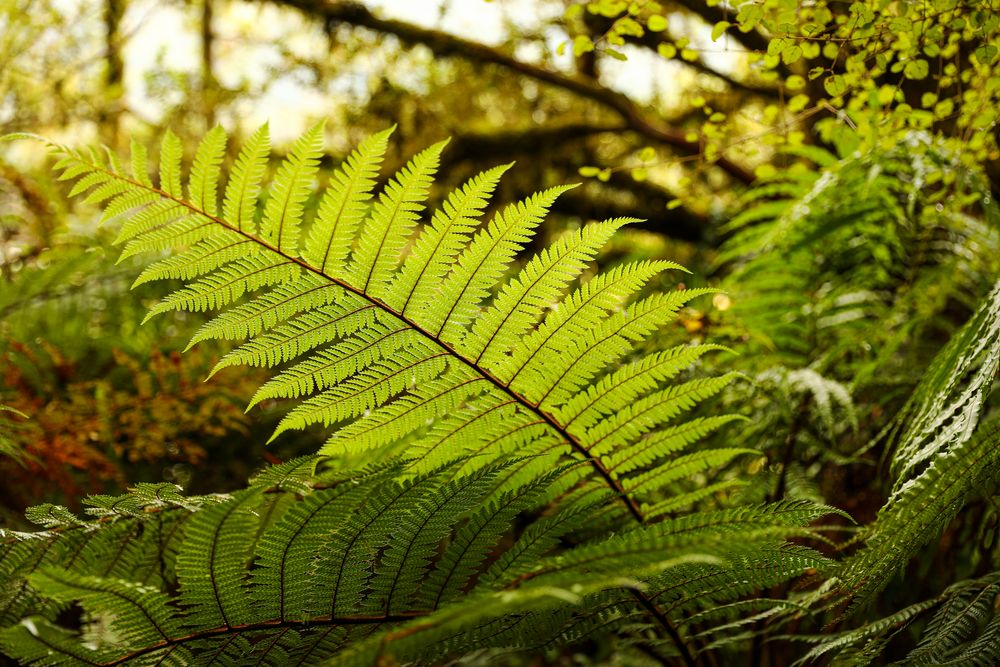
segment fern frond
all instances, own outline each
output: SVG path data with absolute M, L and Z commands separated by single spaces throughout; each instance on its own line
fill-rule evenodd
M 252 234 L 256 232 L 255 216 L 257 201 L 265 174 L 270 148 L 269 126 L 265 124 L 252 134 L 244 144 L 235 162 L 226 187 L 223 205 L 223 218 L 231 222 L 235 228 Z
M 294 256 L 298 251 L 298 243 L 306 198 L 311 194 L 313 178 L 317 172 L 322 149 L 323 123 L 318 123 L 311 128 L 296 141 L 287 157 L 276 172 L 264 209 L 260 230 L 260 239 L 277 250 Z
M 373 206 L 347 271 L 353 282 L 365 292 L 383 300 L 387 298 L 387 288 L 400 259 L 400 255 L 417 222 L 435 175 L 441 154 L 447 142 L 440 142 L 419 153 L 390 181 Z
M 501 177 L 512 165 L 508 164 L 492 168 L 470 179 L 466 184 L 452 192 L 432 218 L 430 225 L 422 229 L 411 254 L 407 258 L 389 291 L 387 302 L 406 316 L 412 305 L 431 304 L 437 296 L 441 281 L 451 268 L 451 264 L 468 242 Z
M 318 124 L 297 141 L 265 192 L 267 129 L 258 130 L 240 152 L 218 206 L 225 135 L 216 130 L 202 141 L 183 195 L 179 141 L 164 138 L 158 187 L 136 174 L 137 149 L 130 177 L 112 156 L 52 145 L 61 172 L 85 194 L 122 218 L 124 255 L 171 249 L 139 278 L 185 281 L 152 310 L 216 311 L 193 339 L 241 339 L 215 370 L 242 364 L 282 367 L 251 399 L 296 398 L 274 434 L 322 423 L 332 430 L 321 457 L 271 468 L 234 494 L 192 499 L 142 486 L 123 498 L 95 498 L 89 521 L 52 506 L 36 513 L 52 527 L 37 537 L 10 536 L 10 558 L 0 555 L 0 575 L 21 585 L 7 622 L 35 616 L 57 625 L 59 608 L 72 599 L 90 606 L 78 638 L 47 629 L 41 641 L 87 649 L 66 661 L 139 664 L 217 662 L 273 664 L 389 660 L 426 662 L 460 656 L 472 645 L 509 650 L 579 641 L 604 627 L 629 638 L 647 636 L 654 651 L 683 656 L 689 651 L 675 624 L 686 614 L 708 612 L 828 564 L 822 556 L 787 539 L 823 539 L 806 526 L 830 509 L 802 502 L 699 513 L 652 522 L 701 497 L 680 482 L 706 476 L 752 450 L 695 448 L 697 441 L 732 418 L 683 419 L 686 413 L 721 390 L 734 376 L 690 377 L 685 371 L 717 346 L 705 345 L 646 353 L 647 339 L 706 289 L 644 293 L 649 279 L 677 264 L 639 261 L 587 275 L 597 251 L 628 219 L 597 222 L 565 233 L 507 274 L 563 188 L 554 188 L 503 209 L 484 225 L 478 221 L 507 166 L 483 173 L 449 195 L 426 227 L 419 224 L 444 142 L 419 153 L 375 195 L 376 172 L 387 149 L 388 131 L 365 141 L 332 176 L 324 192 L 314 191 L 323 130 Z M 125 646 L 96 631 L 113 617 L 136 636 Z M 20 630 L 7 630 L 0 640 L 21 656 L 36 651 Z M 147 550 L 148 540 L 162 538 L 169 548 Z M 100 555 L 116 549 L 121 557 L 102 564 Z
M 224 156 L 227 139 L 225 132 L 220 126 L 216 126 L 203 137 L 197 149 L 191 169 L 188 185 L 188 200 L 196 207 L 211 216 L 215 216 L 217 212 L 218 185 L 221 174 L 221 163 Z
M 76 601 L 88 609 L 108 615 L 111 626 L 123 648 L 135 648 L 165 640 L 179 632 L 179 619 L 167 605 L 169 598 L 157 589 L 143 587 L 127 581 L 88 576 L 75 575 L 60 569 L 47 568 L 35 572 L 30 578 L 31 585 L 41 594 L 54 600 L 67 602 Z
M 361 144 L 333 174 L 330 179 L 330 184 L 321 202 L 307 240 L 303 258 L 322 272 L 343 273 L 346 268 L 345 260 L 352 248 L 358 229 L 368 210 L 368 201 L 391 134 L 394 127 L 366 138 Z
M 1000 359 L 1000 288 L 999 284 L 984 301 L 975 315 L 938 355 L 896 422 L 900 430 L 892 466 L 897 474 L 892 494 L 867 533 L 865 547 L 845 562 L 844 581 L 853 598 L 852 609 L 864 604 L 886 585 L 893 574 L 953 519 L 969 498 L 1000 473 L 1000 428 L 994 418 L 980 424 L 980 418 L 997 376 Z
M 322 123 L 304 133 L 278 168 L 264 202 L 259 234 L 254 225 L 268 147 L 267 126 L 253 134 L 239 153 L 226 187 L 219 218 L 220 163 L 227 139 L 221 129 L 211 130 L 197 150 L 185 198 L 181 192 L 181 146 L 169 132 L 161 145 L 160 187 L 123 173 L 113 158 L 50 144 L 64 178 L 77 180 L 75 188 L 126 217 L 120 236 L 124 256 L 175 248 L 180 252 L 148 266 L 136 283 L 179 278 L 187 283 L 154 306 L 149 316 L 172 310 L 221 311 L 196 333 L 191 343 L 214 338 L 247 339 L 221 361 L 213 372 L 238 364 L 273 366 L 295 362 L 260 389 L 252 403 L 269 398 L 297 398 L 304 401 L 284 418 L 275 434 L 321 422 L 336 429 L 325 451 L 379 449 L 408 438 L 439 464 L 471 453 L 494 458 L 517 447 L 522 455 L 569 453 L 590 462 L 596 474 L 638 519 L 639 507 L 601 459 L 620 445 L 664 424 L 720 389 L 732 376 L 669 388 L 669 380 L 711 346 L 649 358 L 635 354 L 645 337 L 673 319 L 684 304 L 710 290 L 677 291 L 632 302 L 653 274 L 679 266 L 668 262 L 641 262 L 601 272 L 572 289 L 599 249 L 628 219 L 591 224 L 566 234 L 531 258 L 505 284 L 501 281 L 517 254 L 527 245 L 553 201 L 568 187 L 552 188 L 502 210 L 481 228 L 478 220 L 507 165 L 482 173 L 448 196 L 427 227 L 417 228 L 445 141 L 416 155 L 369 204 L 391 129 L 368 138 L 333 174 L 314 216 L 307 215 L 305 201 L 312 196 L 323 131 Z M 649 407 L 646 429 L 622 431 L 614 416 L 627 402 Z M 436 463 L 417 463 L 417 469 L 432 469 Z M 651 480 L 640 488 L 657 492 Z M 310 227 L 300 245 L 303 225 Z
M 912 666 L 927 665 L 987 665 L 995 663 L 1000 656 L 997 640 L 1000 626 L 995 608 L 995 599 L 1000 590 L 1000 579 L 995 572 L 978 579 L 958 582 L 934 598 L 918 602 L 855 629 L 824 636 L 802 636 L 793 638 L 816 644 L 796 664 L 807 664 L 825 656 L 832 655 L 837 662 L 845 662 L 857 655 L 865 657 L 867 663 L 875 660 L 883 653 L 890 638 L 904 631 L 923 617 L 933 613 L 921 631 L 919 644 L 902 659 L 892 664 Z

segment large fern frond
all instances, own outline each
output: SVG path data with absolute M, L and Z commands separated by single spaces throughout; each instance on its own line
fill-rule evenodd
M 567 453 L 586 462 L 635 519 L 644 520 L 647 507 L 687 473 L 726 463 L 742 451 L 684 456 L 694 440 L 723 423 L 717 419 L 685 430 L 681 415 L 723 388 L 731 376 L 671 384 L 673 377 L 714 346 L 683 347 L 649 355 L 641 353 L 643 339 L 674 318 L 681 307 L 707 290 L 680 290 L 637 298 L 652 277 L 677 265 L 667 262 L 628 263 L 584 279 L 597 251 L 627 219 L 594 223 L 566 233 L 503 280 L 563 187 L 550 189 L 499 210 L 487 224 L 478 221 L 507 165 L 484 172 L 450 194 L 425 227 L 418 224 L 444 143 L 439 143 L 414 156 L 376 196 L 372 189 L 392 130 L 369 137 L 333 172 L 323 193 L 313 191 L 324 127 L 307 130 L 276 170 L 262 207 L 259 202 L 269 143 L 266 125 L 251 136 L 236 159 L 225 187 L 221 183 L 226 134 L 217 127 L 202 139 L 185 185 L 178 139 L 169 132 L 162 142 L 158 186 L 146 177 L 143 148 L 135 146 L 130 175 L 108 154 L 49 143 L 62 179 L 76 181 L 72 190 L 122 220 L 123 254 L 176 252 L 149 265 L 137 282 L 179 279 L 187 283 L 154 306 L 149 317 L 171 310 L 218 311 L 195 335 L 192 343 L 212 338 L 245 339 L 216 369 L 239 364 L 285 367 L 253 399 L 294 398 L 303 401 L 285 417 L 275 434 L 319 423 L 334 428 L 323 453 L 389 452 L 405 437 L 416 469 L 427 470 L 470 453 L 489 458 L 512 452 L 555 459 Z M 318 194 L 319 209 L 311 216 L 304 202 Z M 655 473 L 639 475 L 639 460 L 657 466 Z M 674 435 L 655 435 L 665 427 Z
M 307 457 L 265 470 L 247 489 L 227 497 L 184 498 L 171 485 L 141 485 L 123 496 L 91 498 L 91 517 L 81 518 L 53 505 L 35 509 L 30 515 L 47 528 L 41 532 L 0 534 L 0 577 L 21 589 L 13 608 L 5 591 L 0 648 L 36 665 L 197 664 L 214 660 L 234 664 L 315 664 L 332 657 L 334 664 L 372 664 L 381 656 L 424 664 L 467 654 L 472 648 L 518 652 L 578 641 L 611 629 L 665 656 L 678 655 L 678 625 L 689 615 L 722 607 L 792 577 L 830 565 L 817 551 L 787 543 L 786 538 L 813 535 L 805 526 L 830 509 L 801 502 L 709 512 L 637 528 L 549 553 L 605 503 L 599 498 L 536 522 L 520 535 L 510 533 L 516 517 L 532 515 L 559 495 L 562 470 L 552 469 L 494 496 L 496 483 L 520 462 L 517 458 L 462 473 L 458 461 L 401 481 L 401 462 L 347 473 L 327 466 L 322 458 Z M 71 602 L 85 610 L 83 635 L 62 629 L 60 613 Z
M 998 284 L 970 320 L 939 354 L 895 422 L 895 443 L 891 464 L 895 477 L 892 493 L 873 524 L 867 527 L 865 546 L 845 563 L 844 578 L 857 606 L 866 603 L 887 584 L 889 579 L 923 546 L 947 526 L 973 494 L 992 488 L 1000 472 L 1000 429 L 994 417 L 981 421 L 1000 366 L 1000 288 Z

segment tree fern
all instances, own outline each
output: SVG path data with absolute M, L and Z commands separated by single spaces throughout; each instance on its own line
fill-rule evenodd
M 925 619 L 918 643 L 905 657 L 891 664 L 903 666 L 936 665 L 993 665 L 1000 659 L 1000 619 L 997 615 L 995 601 L 1000 591 L 1000 574 L 994 572 L 983 577 L 955 583 L 935 598 L 914 603 L 890 615 L 871 622 L 857 629 L 820 636 L 805 636 L 796 639 L 815 644 L 799 662 L 805 664 L 828 655 L 834 656 L 835 664 L 852 665 L 869 665 L 881 656 L 889 639 Z
M 259 229 L 254 222 L 268 146 L 267 126 L 252 134 L 236 159 L 226 186 L 220 184 L 226 135 L 217 127 L 198 146 L 184 196 L 180 144 L 169 132 L 161 143 L 158 187 L 145 177 L 144 150 L 134 146 L 131 175 L 108 153 L 80 151 L 49 143 L 62 178 L 76 181 L 73 191 L 122 218 L 123 256 L 176 249 L 176 254 L 151 263 L 137 282 L 179 278 L 186 283 L 151 309 L 150 317 L 170 310 L 221 311 L 195 334 L 193 342 L 214 338 L 248 339 L 221 361 L 218 370 L 234 365 L 286 366 L 253 399 L 296 398 L 303 401 L 285 417 L 275 434 L 319 423 L 334 429 L 324 453 L 389 451 L 406 437 L 406 451 L 432 453 L 437 465 L 469 452 L 485 458 L 509 452 L 557 456 L 567 452 L 586 461 L 636 520 L 680 474 L 635 476 L 638 467 L 620 454 L 613 469 L 605 459 L 614 451 L 634 451 L 668 470 L 692 440 L 674 438 L 660 445 L 648 436 L 725 386 L 729 376 L 668 386 L 676 372 L 713 347 L 680 348 L 648 356 L 639 353 L 640 343 L 704 290 L 683 290 L 635 298 L 658 272 L 679 267 L 669 262 L 636 262 L 582 280 L 597 251 L 627 219 L 590 224 L 566 234 L 528 260 L 505 283 L 502 279 L 564 187 L 551 189 L 500 210 L 486 225 L 478 220 L 506 166 L 484 172 L 448 196 L 425 228 L 418 225 L 444 142 L 419 153 L 376 195 L 371 191 L 392 130 L 369 137 L 331 176 L 314 216 L 307 215 L 303 202 L 313 194 L 323 125 L 308 129 L 277 169 L 261 211 Z M 593 392 L 587 406 L 570 407 L 586 390 Z M 732 456 L 719 455 L 700 459 L 719 465 Z M 704 422 L 700 434 L 706 433 L 715 422 Z
M 940 335 L 944 311 L 956 302 L 970 309 L 993 281 L 1000 244 L 998 229 L 972 214 L 978 209 L 995 209 L 987 189 L 955 156 L 924 135 L 912 133 L 905 146 L 839 158 L 816 148 L 787 148 L 792 155 L 819 164 L 819 170 L 797 164 L 747 192 L 741 211 L 725 226 L 726 237 L 718 262 L 729 271 L 724 285 L 733 295 L 733 311 L 762 349 L 773 350 L 783 364 L 798 367 L 811 364 L 816 371 L 828 375 L 832 366 L 859 387 L 885 367 L 909 336 Z M 930 178 L 944 170 L 957 176 L 950 187 Z M 871 351 L 872 360 L 854 359 L 859 348 Z M 848 358 L 851 368 L 833 364 Z
M 974 316 L 940 353 L 895 422 L 895 444 L 891 465 L 895 478 L 891 495 L 874 523 L 867 527 L 865 545 L 845 563 L 844 578 L 856 605 L 864 604 L 887 584 L 890 577 L 953 519 L 973 494 L 991 488 L 1000 470 L 1000 431 L 995 418 L 979 423 L 996 379 L 1000 360 L 1000 288 L 999 283 L 982 304 Z
M 663 270 L 680 268 L 670 262 L 635 262 L 583 279 L 599 247 L 627 220 L 591 224 L 565 234 L 502 280 L 563 188 L 554 188 L 499 210 L 487 224 L 478 222 L 506 165 L 483 173 L 450 194 L 425 227 L 417 224 L 444 143 L 420 152 L 376 195 L 372 190 L 390 132 L 367 139 L 331 176 L 314 215 L 308 215 L 323 128 L 315 126 L 296 143 L 259 205 L 268 144 L 266 127 L 254 133 L 236 158 L 227 186 L 219 185 L 226 136 L 215 129 L 200 143 L 187 181 L 182 176 L 180 142 L 168 133 L 161 146 L 159 185 L 145 177 L 144 150 L 134 146 L 131 176 L 111 154 L 50 145 L 63 178 L 121 222 L 122 255 L 160 254 L 138 280 L 180 279 L 186 282 L 151 310 L 218 310 L 192 340 L 246 339 L 218 363 L 217 371 L 239 364 L 283 367 L 252 399 L 299 398 L 277 432 L 319 423 L 333 428 L 323 454 L 265 470 L 248 488 L 228 496 L 183 498 L 170 486 L 140 486 L 122 497 L 91 499 L 89 519 L 49 505 L 29 514 L 45 531 L 4 534 L 0 576 L 7 584 L 0 643 L 8 653 L 39 664 L 188 664 L 196 661 L 247 664 L 310 664 L 331 657 L 344 664 L 369 664 L 383 655 L 423 663 L 462 655 L 471 647 L 514 653 L 578 641 L 604 628 L 656 655 L 691 662 L 698 649 L 676 626 L 685 616 L 744 601 L 769 586 L 828 566 L 823 556 L 786 538 L 819 538 L 808 525 L 831 510 L 811 503 L 793 502 L 675 516 L 705 497 L 682 483 L 753 452 L 741 448 L 697 449 L 694 443 L 733 418 L 682 419 L 687 411 L 723 388 L 733 376 L 676 380 L 684 369 L 717 346 L 701 345 L 644 353 L 644 341 L 704 289 L 646 294 L 645 284 Z M 74 602 L 85 610 L 83 636 L 61 629 L 59 611 Z M 729 488 L 725 479 L 705 492 Z

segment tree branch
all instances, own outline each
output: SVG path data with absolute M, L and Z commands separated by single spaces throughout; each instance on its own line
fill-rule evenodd
M 702 0 L 673 0 L 677 5 L 700 17 L 711 26 L 721 21 L 732 21 L 735 15 L 735 10 L 720 4 L 712 6 Z M 729 33 L 732 38 L 739 42 L 749 50 L 763 52 L 767 51 L 769 39 L 757 31 L 753 30 L 747 33 L 735 31 Z
M 296 8 L 323 21 L 329 26 L 340 23 L 362 27 L 395 36 L 408 45 L 422 44 L 438 56 L 457 56 L 483 63 L 493 64 L 591 100 L 617 113 L 624 121 L 627 128 L 653 141 L 670 147 L 684 156 L 697 156 L 701 154 L 700 142 L 687 140 L 684 132 L 664 125 L 659 121 L 648 116 L 626 95 L 604 87 L 590 80 L 574 77 L 517 59 L 495 48 L 436 30 L 424 28 L 402 21 L 378 18 L 365 7 L 353 2 L 333 2 L 329 0 L 270 0 L 277 4 Z M 748 185 L 754 178 L 750 170 L 721 156 L 714 164 L 737 180 Z
M 692 61 L 682 60 L 675 61 L 703 73 L 719 79 L 726 83 L 731 88 L 752 95 L 775 99 L 779 97 L 779 91 L 775 86 L 771 86 L 741 81 L 708 66 L 701 58 Z M 671 39 L 662 33 L 646 31 L 641 37 L 629 35 L 622 36 L 627 43 L 656 52 L 660 44 L 671 43 Z M 612 21 L 604 17 L 588 14 L 586 20 L 589 29 L 596 34 L 603 34 L 611 28 Z

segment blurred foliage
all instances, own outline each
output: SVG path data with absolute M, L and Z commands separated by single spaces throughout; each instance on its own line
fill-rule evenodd
M 202 381 L 209 366 L 203 354 L 180 355 L 176 350 L 166 354 L 154 350 L 148 358 L 135 358 L 113 348 L 110 364 L 82 369 L 77 365 L 89 363 L 84 359 L 69 360 L 53 345 L 44 341 L 34 349 L 12 340 L 5 355 L 5 371 L 0 381 L 13 407 L 32 416 L 17 435 L 29 460 L 21 462 L 22 470 L 0 463 L 0 474 L 25 478 L 22 484 L 6 486 L 3 496 L 5 505 L 23 508 L 43 498 L 58 499 L 72 504 L 83 495 L 118 488 L 131 479 L 160 478 L 188 486 L 192 476 L 191 468 L 205 463 L 210 451 L 219 456 L 250 433 L 250 420 L 241 408 L 254 379 L 242 377 L 236 385 Z
M 746 375 L 699 415 L 737 412 L 747 417 L 738 444 L 761 452 L 741 467 L 753 483 L 706 489 L 703 507 L 789 498 L 823 502 L 848 511 L 858 525 L 836 518 L 833 555 L 849 560 L 895 515 L 900 436 L 937 357 L 977 312 L 1000 276 L 1000 157 L 997 146 L 1000 87 L 1000 9 L 995 2 L 856 2 L 587 0 L 391 2 L 73 0 L 0 0 L 0 133 L 29 130 L 77 145 L 102 141 L 123 155 L 129 133 L 145 141 L 171 127 L 191 156 L 202 132 L 220 122 L 236 137 L 270 117 L 278 157 L 309 123 L 324 117 L 335 155 L 320 162 L 320 183 L 363 135 L 396 123 L 385 167 L 393 171 L 416 149 L 451 135 L 431 202 L 480 169 L 515 160 L 496 197 L 509 202 L 535 190 L 584 179 L 557 204 L 531 251 L 592 219 L 629 215 L 646 219 L 616 235 L 597 258 L 601 268 L 636 259 L 672 259 L 691 269 L 682 286 L 719 286 L 715 299 L 687 306 L 648 348 L 711 338 L 738 353 L 705 356 L 681 377 L 737 368 Z M 191 315 L 140 324 L 147 306 L 165 292 L 149 286 L 127 293 L 139 269 L 129 261 L 114 265 L 108 250 L 116 228 L 97 228 L 95 208 L 67 200 L 68 188 L 48 176 L 38 155 L 19 144 L 0 144 L 0 403 L 25 414 L 0 411 L 0 499 L 8 525 L 17 525 L 23 506 L 48 500 L 73 505 L 87 492 L 113 493 L 136 481 L 172 481 L 202 493 L 239 488 L 259 464 L 313 449 L 325 434 L 304 434 L 265 454 L 263 444 L 283 409 L 273 401 L 244 416 L 242 407 L 265 374 L 232 368 L 204 382 L 223 347 L 176 356 L 200 319 Z M 951 503 L 964 509 L 919 544 L 896 553 L 903 575 L 880 580 L 884 588 L 850 618 L 833 608 L 796 626 L 815 640 L 815 654 L 852 664 L 951 659 L 998 630 L 994 612 L 981 605 L 996 589 L 998 515 L 995 491 L 982 482 Z M 786 665 L 811 650 L 759 638 L 777 631 L 766 617 L 745 624 L 743 662 Z M 585 650 L 538 659 L 544 664 L 631 664 L 611 641 L 597 640 Z M 986 391 L 967 435 L 995 417 L 999 399 Z M 944 432 L 953 422 L 933 420 L 957 400 L 920 413 L 928 433 Z M 976 361 L 952 381 L 960 390 L 985 361 Z M 734 446 L 729 434 L 707 438 L 706 446 Z M 961 441 L 972 452 L 982 440 Z

